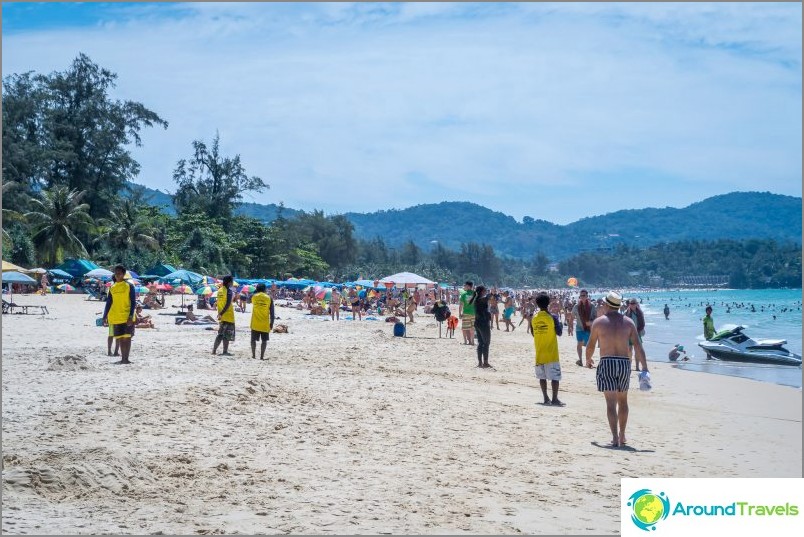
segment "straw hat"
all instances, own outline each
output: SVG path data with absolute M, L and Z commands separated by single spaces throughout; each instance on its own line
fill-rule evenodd
M 610 291 L 603 300 L 608 306 L 614 309 L 618 309 L 622 303 L 622 299 L 621 295 L 613 291 Z

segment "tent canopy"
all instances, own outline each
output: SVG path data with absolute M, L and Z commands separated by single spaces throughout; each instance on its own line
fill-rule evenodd
M 67 259 L 60 265 L 54 268 L 70 274 L 72 277 L 76 278 L 84 276 L 89 271 L 100 268 L 98 265 L 88 260 L 80 259 Z
M 161 277 L 177 271 L 177 269 L 170 265 L 161 263 L 156 265 L 155 265 L 147 270 L 143 271 L 145 275 L 152 275 Z
M 419 285 L 424 285 L 429 288 L 435 286 L 436 283 L 426 278 L 410 272 L 403 272 L 384 277 L 378 282 L 382 285 L 389 283 L 393 283 L 395 287 L 405 287 L 409 288 L 416 287 Z

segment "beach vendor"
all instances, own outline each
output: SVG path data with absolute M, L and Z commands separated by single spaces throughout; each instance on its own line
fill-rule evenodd
M 235 341 L 235 330 L 234 299 L 233 291 L 231 289 L 233 278 L 231 275 L 225 275 L 222 280 L 222 284 L 217 294 L 216 306 L 218 311 L 219 329 L 213 347 L 212 354 L 215 355 L 220 344 L 223 343 L 223 351 L 220 355 L 227 356 L 232 356 L 228 351 L 229 343 Z
M 539 382 L 542 392 L 544 405 L 565 406 L 557 397 L 561 375 L 557 335 L 564 333 L 561 323 L 556 315 L 549 313 L 550 297 L 545 293 L 540 293 L 536 298 L 536 302 L 539 312 L 533 316 L 531 323 L 535 352 L 535 374 Z M 552 398 L 548 397 L 547 386 L 547 380 L 551 381 Z
M 119 345 L 121 360 L 115 364 L 131 364 L 129 358 L 131 346 L 131 341 L 135 331 L 135 312 L 136 302 L 134 286 L 125 280 L 126 269 L 122 264 L 114 267 L 114 283 L 109 289 L 106 300 L 106 304 L 103 316 L 103 326 L 110 326 L 112 336 Z
M 266 294 L 266 286 L 263 282 L 256 285 L 255 293 L 252 297 L 252 314 L 250 327 L 251 329 L 251 345 L 252 359 L 256 359 L 256 344 L 258 340 L 261 341 L 261 347 L 260 360 L 264 360 L 266 347 L 268 340 L 269 342 L 270 332 L 273 328 L 275 316 L 274 307 L 274 303 L 270 295 Z

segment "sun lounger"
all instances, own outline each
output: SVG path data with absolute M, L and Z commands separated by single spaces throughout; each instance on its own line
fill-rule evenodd
M 88 295 L 86 300 L 93 300 L 104 301 L 106 300 L 105 293 L 103 294 L 93 289 L 89 288 L 83 288 Z
M 37 314 L 33 311 L 28 310 L 35 309 L 40 309 L 38 314 L 42 315 L 49 314 L 47 307 L 43 305 L 21 305 L 14 303 L 10 303 L 2 299 L 2 313 L 7 314 L 5 313 L 15 314 L 14 309 L 23 310 L 20 312 L 16 312 L 19 314 Z

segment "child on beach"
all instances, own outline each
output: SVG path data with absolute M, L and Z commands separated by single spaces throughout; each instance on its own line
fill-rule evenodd
M 447 320 L 447 334 L 449 338 L 453 338 L 458 324 L 458 317 L 454 315 L 450 315 L 450 316 Z

